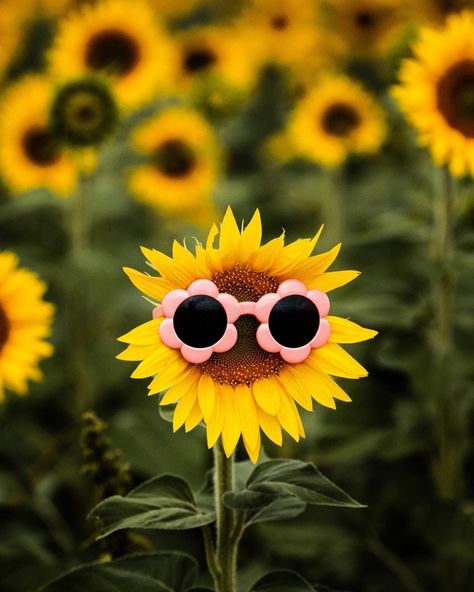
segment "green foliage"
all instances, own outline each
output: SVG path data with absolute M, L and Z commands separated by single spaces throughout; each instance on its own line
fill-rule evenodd
M 177 552 L 152 553 L 132 555 L 110 562 L 106 561 L 82 566 L 71 571 L 38 590 L 38 592 L 83 592 L 87 590 L 94 590 L 98 592 L 187 592 L 196 580 L 197 570 L 197 563 L 191 556 Z
M 106 536 L 118 530 L 130 528 L 143 529 L 183 530 L 204 526 L 215 521 L 214 513 L 201 510 L 198 506 L 189 485 L 184 479 L 171 475 L 162 475 L 146 482 L 136 488 L 126 496 L 114 496 L 100 503 L 93 511 L 91 515 L 100 519 L 103 529 L 103 536 Z

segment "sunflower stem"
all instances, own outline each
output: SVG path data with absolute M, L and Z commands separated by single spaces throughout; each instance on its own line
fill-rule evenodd
M 88 345 L 86 305 L 87 295 L 86 277 L 84 270 L 85 253 L 88 247 L 89 237 L 86 202 L 88 187 L 87 178 L 82 172 L 79 177 L 77 192 L 71 197 L 69 217 L 70 251 L 71 268 L 73 274 L 70 289 L 71 336 L 70 347 L 74 385 L 76 409 L 79 417 L 90 406 L 92 387 L 90 381 L 90 371 L 88 363 Z
M 433 207 L 434 228 L 432 247 L 432 254 L 434 271 L 433 292 L 433 302 L 435 306 L 435 325 L 432 338 L 432 352 L 434 364 L 434 389 L 437 393 L 434 409 L 434 418 L 435 436 L 437 440 L 437 451 L 433 461 L 433 476 L 436 488 L 441 499 L 451 500 L 461 496 L 464 489 L 463 476 L 463 431 L 453 404 L 452 382 L 449 377 L 450 371 L 450 362 L 453 344 L 453 323 L 455 288 L 455 276 L 453 272 L 456 186 L 455 181 L 447 169 L 442 169 L 442 188 L 437 194 Z
M 238 547 L 242 531 L 236 512 L 224 505 L 223 496 L 228 491 L 232 491 L 234 487 L 234 465 L 233 456 L 227 458 L 220 444 L 216 444 L 214 448 L 214 480 L 217 536 L 216 547 L 216 555 L 218 570 L 217 575 L 213 573 L 217 592 L 236 592 L 237 564 Z

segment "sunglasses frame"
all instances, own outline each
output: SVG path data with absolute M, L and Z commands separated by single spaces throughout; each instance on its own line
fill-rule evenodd
M 230 350 L 237 343 L 238 331 L 234 324 L 241 315 L 254 315 L 260 323 L 256 333 L 256 338 L 260 347 L 267 352 L 278 353 L 288 363 L 300 363 L 308 357 L 312 349 L 319 348 L 326 344 L 330 337 L 331 327 L 326 317 L 329 313 L 330 303 L 327 294 L 319 290 L 308 290 L 303 282 L 292 279 L 282 282 L 275 293 L 264 294 L 257 302 L 244 301 L 240 302 L 229 293 L 220 293 L 215 283 L 207 279 L 199 279 L 192 282 L 187 289 L 175 289 L 166 294 L 160 306 L 156 307 L 153 312 L 153 318 L 164 318 L 159 328 L 160 336 L 164 344 L 173 349 L 179 349 L 184 359 L 191 363 L 197 364 L 205 362 L 215 353 L 222 353 Z M 213 345 L 201 348 L 192 347 L 184 343 L 178 336 L 174 326 L 173 317 L 178 307 L 190 296 L 208 296 L 217 300 L 225 310 L 227 317 L 227 326 L 223 336 Z M 320 320 L 317 332 L 309 343 L 296 348 L 286 347 L 277 342 L 270 332 L 269 318 L 274 306 L 284 297 L 298 295 L 308 298 L 317 308 Z

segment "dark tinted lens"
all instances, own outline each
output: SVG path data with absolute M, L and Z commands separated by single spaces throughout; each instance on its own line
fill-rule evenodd
M 211 346 L 218 342 L 225 332 L 227 325 L 227 316 L 224 308 L 217 300 L 209 296 L 201 295 L 189 297 L 179 305 L 173 318 L 173 322 L 175 330 L 179 338 L 187 345 L 197 348 L 202 348 Z
M 309 343 L 314 337 L 319 327 L 320 319 L 318 310 L 314 303 L 306 297 L 299 295 L 293 295 L 282 298 L 273 308 L 269 317 L 269 326 L 271 333 L 274 338 L 280 345 L 291 348 L 295 348 L 303 346 Z

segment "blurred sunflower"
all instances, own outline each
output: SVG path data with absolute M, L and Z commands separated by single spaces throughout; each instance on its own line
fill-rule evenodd
M 118 109 L 114 98 L 109 88 L 100 80 L 90 77 L 68 82 L 58 88 L 53 99 L 50 114 L 50 125 L 55 137 L 59 139 L 62 143 L 73 148 L 80 148 L 97 146 L 106 140 L 115 131 L 119 118 Z
M 8 252 L 0 252 L 0 403 L 4 400 L 6 388 L 20 395 L 27 394 L 27 380 L 39 381 L 43 377 L 37 365 L 41 359 L 53 354 L 53 346 L 44 340 L 49 336 L 54 309 L 53 305 L 44 301 L 43 297 L 47 286 L 32 272 L 23 268 L 18 268 L 18 259 L 15 254 Z
M 126 107 L 135 107 L 151 99 L 158 90 L 162 91 L 169 86 L 170 78 L 174 70 L 175 54 L 171 40 L 160 26 L 149 6 L 140 1 L 124 0 L 105 0 L 93 6 L 86 6 L 80 11 L 65 18 L 60 25 L 55 43 L 50 52 L 50 65 L 52 73 L 61 79 L 74 79 L 91 73 L 104 75 L 110 78 L 119 103 Z
M 254 58 L 243 43 L 243 39 L 236 30 L 216 26 L 193 27 L 177 35 L 176 40 L 178 48 L 178 63 L 174 78 L 177 91 L 186 93 L 197 94 L 204 88 L 210 87 L 214 92 L 219 85 L 244 91 L 249 91 L 256 79 L 257 65 Z
M 284 234 L 261 246 L 262 229 L 258 210 L 245 229 L 238 226 L 229 207 L 220 227 L 219 246 L 213 246 L 219 232 L 214 224 L 204 247 L 198 244 L 194 254 L 175 240 L 171 258 L 155 250 L 143 249 L 144 254 L 161 276 L 154 277 L 126 268 L 125 272 L 137 288 L 164 305 L 155 310 L 155 318 L 122 336 L 120 340 L 131 345 L 119 355 L 119 359 L 141 362 L 133 374 L 133 378 L 155 377 L 149 386 L 150 396 L 168 390 L 161 400 L 162 405 L 177 403 L 173 423 L 174 432 L 184 424 L 187 432 L 203 420 L 206 425 L 208 446 L 212 447 L 221 435 L 226 455 L 231 456 L 241 436 L 250 458 L 256 463 L 261 445 L 260 428 L 277 446 L 282 444 L 282 428 L 297 441 L 305 434 L 296 403 L 308 411 L 313 409 L 312 399 L 331 408 L 335 408 L 334 400 L 351 401 L 348 396 L 329 375 L 354 379 L 367 376 L 366 370 L 337 344 L 358 342 L 374 337 L 376 333 L 339 317 L 327 316 L 329 301 L 326 293 L 351 281 L 360 274 L 354 271 L 326 272 L 339 253 L 340 244 L 324 254 L 311 256 L 320 234 L 311 239 L 301 239 L 284 246 Z M 182 350 L 164 344 L 162 328 L 172 319 L 161 316 L 177 293 L 186 298 L 188 288 L 202 294 L 198 284 L 206 291 L 211 284 L 213 293 L 218 291 L 223 302 L 244 303 L 245 310 L 235 322 L 233 348 L 213 354 L 201 363 L 189 363 Z M 246 311 L 264 300 L 279 301 L 277 290 L 287 290 L 284 284 L 304 288 L 304 292 L 320 300 L 319 313 L 304 322 L 302 330 L 292 334 L 300 340 L 308 327 L 318 335 L 317 324 L 324 326 L 325 344 L 307 352 L 304 360 L 297 363 L 293 356 L 300 348 L 278 352 L 275 348 L 262 349 L 259 335 L 264 327 L 253 314 Z M 213 326 L 206 323 L 200 338 L 208 339 Z M 192 321 L 184 330 L 194 331 Z
M 288 125 L 287 138 L 294 153 L 324 166 L 333 167 L 341 165 L 350 153 L 367 154 L 377 152 L 386 137 L 386 126 L 383 111 L 373 98 L 356 82 L 342 75 L 328 75 L 319 82 L 296 106 Z
M 442 29 L 428 28 L 423 29 L 413 49 L 415 57 L 404 62 L 400 74 L 400 84 L 394 89 L 394 93 L 407 117 L 419 132 L 419 143 L 430 148 L 434 161 L 440 165 L 448 164 L 453 175 L 462 175 L 468 172 L 474 174 L 474 13 L 467 11 L 459 15 L 454 15 L 448 18 L 446 27 Z
M 162 112 L 136 129 L 133 135 L 133 143 L 136 150 L 149 158 L 149 162 L 136 168 L 132 173 L 130 179 L 130 190 L 138 199 L 167 213 L 179 214 L 204 208 L 209 201 L 220 166 L 220 156 L 213 130 L 204 118 L 198 113 L 190 109 L 175 107 Z
M 403 39 L 407 24 L 407 17 L 405 0 L 324 0 L 323 4 L 326 10 L 328 27 L 338 34 L 345 42 L 349 56 L 356 54 L 362 55 L 371 54 L 382 54 L 392 49 Z
M 0 113 L 0 171 L 3 179 L 12 192 L 17 194 L 40 187 L 45 187 L 62 196 L 68 196 L 74 191 L 76 183 L 76 169 L 72 157 L 61 148 L 49 128 L 49 114 L 53 90 L 50 80 L 41 76 L 29 76 L 11 86 L 2 98 Z
M 305 0 L 281 0 L 277 2 L 273 0 L 252 0 L 249 6 L 244 12 L 238 22 L 238 26 L 245 35 L 246 42 L 260 58 L 264 62 L 271 62 L 281 64 L 290 64 L 305 57 L 314 47 L 317 39 L 316 14 L 316 4 Z

